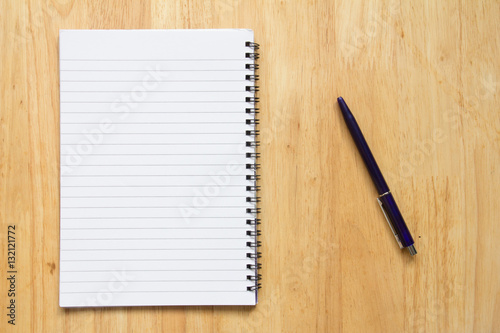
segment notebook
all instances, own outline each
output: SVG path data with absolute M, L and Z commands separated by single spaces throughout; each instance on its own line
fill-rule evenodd
M 190 305 L 255 305 L 260 284 L 258 241 L 258 157 L 256 91 L 258 47 L 251 30 L 226 29 L 222 30 L 60 30 L 60 307 Z

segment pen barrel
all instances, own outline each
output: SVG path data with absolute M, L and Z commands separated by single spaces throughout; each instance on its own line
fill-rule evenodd
M 362 133 L 362 132 L 355 119 L 344 100 L 339 98 L 339 104 L 346 124 L 360 154 L 376 188 L 379 195 L 389 192 L 389 188 L 370 149 Z
M 401 248 L 405 248 L 410 246 L 414 244 L 414 241 L 410 233 L 402 215 L 391 193 L 390 192 L 381 196 L 377 199 L 392 230 Z

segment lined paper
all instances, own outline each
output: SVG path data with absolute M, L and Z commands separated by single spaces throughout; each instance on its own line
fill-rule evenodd
M 256 251 L 248 242 L 255 242 L 255 226 L 246 222 L 255 219 L 255 204 L 246 200 L 256 196 L 247 186 L 255 186 L 255 181 L 246 177 L 255 174 L 249 167 L 255 163 L 254 148 L 245 144 L 255 139 L 248 132 L 254 126 L 245 122 L 253 117 L 245 110 L 254 106 L 245 99 L 255 95 L 245 89 L 252 84 L 245 77 L 254 73 L 244 65 L 254 63 L 244 55 L 251 51 L 244 43 L 253 40 L 253 31 L 244 30 L 60 30 L 60 164 L 61 168 L 60 235 L 60 307 L 184 305 L 256 305 L 256 292 L 246 289 L 256 284 L 247 277 L 255 275 L 255 260 L 247 255 Z

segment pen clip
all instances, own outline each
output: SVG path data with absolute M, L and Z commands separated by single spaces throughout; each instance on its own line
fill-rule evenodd
M 378 202 L 385 217 L 390 227 L 390 228 L 394 235 L 396 240 L 400 247 L 400 249 L 403 249 L 403 246 L 393 226 L 393 224 L 389 214 L 386 211 L 385 207 L 380 199 L 379 198 L 391 192 L 389 192 L 382 194 L 378 199 L 377 197 L 377 202 Z

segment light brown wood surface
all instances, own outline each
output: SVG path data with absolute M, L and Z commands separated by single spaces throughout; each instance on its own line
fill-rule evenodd
M 500 3 L 496 1 L 294 1 L 208 0 L 74 1 L 70 0 L 32 1 L 4 0 L 0 2 L 0 129 L 0 237 L 0 331 L 15 332 L 348 332 L 500 332 Z M 252 28 L 261 47 L 261 114 L 263 269 L 263 286 L 258 307 L 170 307 L 79 309 L 65 310 L 58 307 L 59 241 L 59 105 L 58 32 L 60 28 L 99 29 Z M 417 257 L 400 251 L 375 200 L 376 191 L 342 119 L 335 98 L 342 94 L 354 113 L 390 185 L 416 241 Z M 7 225 L 16 225 L 16 326 L 8 325 Z

